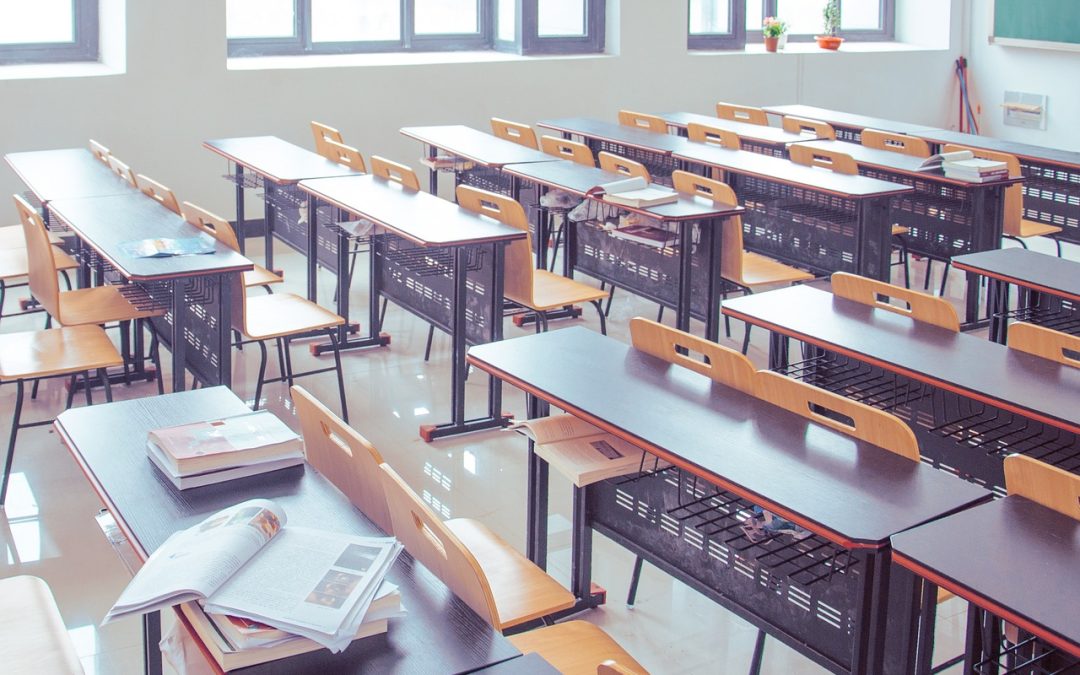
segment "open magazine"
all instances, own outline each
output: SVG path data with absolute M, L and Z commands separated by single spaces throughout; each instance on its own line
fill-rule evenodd
M 121 242 L 119 246 L 124 253 L 132 257 L 145 258 L 165 257 L 212 254 L 216 251 L 215 239 L 207 234 L 200 234 L 194 237 L 176 238 L 154 238 Z
M 222 510 L 189 529 L 175 533 L 147 560 L 106 616 L 105 623 L 124 616 L 143 614 L 186 602 L 203 600 L 205 612 L 248 618 L 312 640 L 336 652 L 344 650 L 354 638 L 386 574 L 402 547 L 394 538 L 369 538 L 287 526 L 285 512 L 273 501 L 256 499 Z

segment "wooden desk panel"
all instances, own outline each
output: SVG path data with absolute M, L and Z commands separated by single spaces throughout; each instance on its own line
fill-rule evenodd
M 293 184 L 303 179 L 350 175 L 356 175 L 355 171 L 316 153 L 273 136 L 227 138 L 204 141 L 204 147 L 280 185 Z
M 43 203 L 62 198 L 92 197 L 138 193 L 136 189 L 113 172 L 105 165 L 95 158 L 89 150 L 81 148 L 10 153 L 5 155 L 5 159 L 22 181 Z

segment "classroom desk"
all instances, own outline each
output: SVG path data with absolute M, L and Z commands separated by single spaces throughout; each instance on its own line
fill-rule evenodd
M 596 223 L 570 223 L 567 233 L 567 250 L 570 254 L 564 256 L 564 274 L 572 278 L 576 270 L 677 310 L 676 325 L 682 330 L 689 330 L 691 317 L 705 321 L 708 340 L 718 340 L 719 330 L 721 229 L 725 220 L 745 212 L 741 206 L 717 204 L 711 201 L 680 195 L 678 202 L 642 209 L 618 208 L 647 215 L 678 227 L 679 243 L 677 247 L 656 248 L 617 238 L 607 233 Z M 564 160 L 556 162 L 508 165 L 503 170 L 515 180 L 549 189 L 563 190 L 583 197 L 591 187 L 620 179 L 618 175 Z
M 674 154 L 676 159 L 701 171 L 722 170 L 727 182 L 747 209 L 744 219 L 744 245 L 747 249 L 822 273 L 847 271 L 882 280 L 890 280 L 892 239 L 889 209 L 892 198 L 912 192 L 911 187 L 860 176 L 841 175 L 826 170 L 799 165 L 784 159 L 700 143 L 686 142 L 683 148 Z
M 892 223 L 907 227 L 910 231 L 903 236 L 910 252 L 941 261 L 950 261 L 955 254 L 1000 249 L 1003 230 L 1005 189 L 1023 180 L 1020 176 L 984 183 L 975 183 L 947 178 L 941 171 L 918 171 L 924 159 L 900 153 L 872 148 L 855 143 L 822 140 L 803 143 L 806 147 L 844 153 L 851 156 L 858 165 L 860 174 L 881 180 L 912 186 L 914 191 L 895 197 L 891 204 L 890 218 Z M 967 283 L 966 321 L 971 325 L 976 321 L 979 307 L 979 287 L 974 276 L 968 275 Z
M 290 524 L 370 536 L 383 534 L 329 482 L 308 466 L 295 467 L 180 492 L 146 459 L 146 434 L 155 428 L 214 419 L 249 412 L 243 402 L 223 386 L 169 395 L 132 400 L 64 411 L 55 421 L 56 430 L 142 562 L 174 532 L 192 526 L 216 511 L 254 497 L 273 499 L 285 509 Z M 247 669 L 243 673 L 389 673 L 465 672 L 519 656 L 519 651 L 460 600 L 439 580 L 403 551 L 387 578 L 399 586 L 408 616 L 392 620 L 388 633 L 359 640 L 343 653 L 335 655 L 323 650 Z M 148 672 L 160 672 L 160 654 L 157 647 L 159 626 L 157 613 L 144 620 Z
M 817 425 L 784 410 L 582 328 L 576 327 L 471 348 L 470 363 L 528 393 L 530 416 L 543 415 L 549 406 L 558 407 L 644 448 L 674 465 L 659 471 L 649 470 L 574 490 L 574 548 L 572 560 L 572 588 L 584 606 L 597 601 L 584 595 L 590 587 L 591 529 L 606 535 L 833 672 L 893 672 L 910 647 L 907 630 L 911 608 L 903 603 L 910 581 L 889 566 L 888 539 L 891 535 L 989 499 L 987 491 Z M 529 497 L 527 554 L 540 565 L 546 564 L 548 468 L 530 450 Z M 739 519 L 755 505 L 780 514 L 814 532 L 798 544 L 786 536 L 752 545 L 739 531 Z
M 372 335 L 379 335 L 379 297 L 384 296 L 452 336 L 451 421 L 445 424 L 421 426 L 420 435 L 427 441 L 446 436 L 505 426 L 507 421 L 501 410 L 501 387 L 495 379 L 490 381 L 487 417 L 465 420 L 466 345 L 502 340 L 504 245 L 526 236 L 525 232 L 481 216 L 431 194 L 407 189 L 396 183 L 370 175 L 307 180 L 300 182 L 299 189 L 308 196 L 309 212 L 316 213 L 318 200 L 374 223 L 384 231 L 371 234 L 369 316 Z M 349 295 L 339 291 L 339 303 Z
M 1080 370 L 1002 346 L 969 334 L 957 333 L 890 312 L 840 298 L 826 291 L 803 285 L 727 300 L 722 313 L 771 331 L 769 367 L 895 414 L 909 423 L 919 440 L 924 457 L 944 469 L 983 483 L 1002 494 L 1004 486 L 1002 460 L 1008 453 L 1025 453 L 1069 471 L 1080 473 Z M 790 337 L 823 351 L 810 350 L 802 362 L 789 364 L 787 342 Z
M 1020 248 L 1005 248 L 996 250 L 969 254 L 954 258 L 954 267 L 988 279 L 988 314 L 990 322 L 990 339 L 1001 344 L 1007 344 L 1008 319 L 1013 319 L 1033 323 L 1071 334 L 1080 334 L 1080 263 Z M 1010 310 L 1010 285 L 1016 285 L 1020 292 L 1017 310 Z
M 923 132 L 935 130 L 928 125 L 915 124 L 798 104 L 767 106 L 763 108 L 767 113 L 779 116 L 794 116 L 827 122 L 833 126 L 838 140 L 849 141 L 857 143 L 861 142 L 861 131 L 866 128 L 917 136 L 922 136 Z
M 4 156 L 6 162 L 41 203 L 46 204 L 54 199 L 105 196 L 138 192 L 135 188 L 121 178 L 85 148 L 63 149 L 9 153 Z
M 788 157 L 787 144 L 809 140 L 816 140 L 816 136 L 788 132 L 781 128 L 723 119 L 712 116 L 682 112 L 668 112 L 657 115 L 685 137 L 689 123 L 698 123 L 731 131 L 739 135 L 741 149 L 784 158 Z
M 670 174 L 680 166 L 671 154 L 687 146 L 688 140 L 679 136 L 655 133 L 637 128 L 589 118 L 574 117 L 538 121 L 536 126 L 558 132 L 565 137 L 579 136 L 592 150 L 595 155 L 604 150 L 641 163 L 647 167 L 654 181 L 670 184 Z
M 1062 240 L 1080 244 L 1080 152 L 1064 150 L 1014 142 L 988 137 L 940 129 L 927 129 L 916 134 L 938 147 L 948 144 L 957 144 L 1015 155 L 1019 159 L 1021 172 L 1026 180 L 1023 189 L 1024 218 L 1062 227 L 1064 231 L 1056 236 Z
M 178 238 L 198 236 L 201 232 L 181 217 L 140 192 L 134 191 L 110 196 L 51 200 L 46 207 L 54 217 L 75 232 L 83 246 L 83 265 L 98 268 L 100 278 L 116 273 L 126 283 L 123 287 L 130 301 L 141 308 L 165 309 L 167 314 L 150 320 L 155 331 L 172 354 L 173 391 L 182 391 L 186 385 L 186 373 L 189 369 L 203 385 L 231 384 L 231 307 L 230 280 L 253 267 L 251 261 L 216 241 L 214 254 L 157 258 L 132 258 L 119 245 L 129 241 L 151 238 Z M 141 354 L 141 331 L 136 338 L 136 353 Z
M 1010 496 L 892 536 L 894 562 L 920 576 L 923 596 L 933 608 L 937 585 L 969 601 L 965 672 L 1002 672 L 1036 658 L 1036 672 L 1065 672 L 1057 669 L 1080 662 L 1080 597 L 1074 583 L 1080 552 L 1080 522 L 1019 496 Z M 933 613 L 921 628 L 928 649 L 919 649 L 921 659 L 913 672 L 928 673 L 933 641 Z M 1005 650 L 1001 650 L 1002 619 L 1020 628 L 1023 638 Z M 1015 659 L 1012 666 L 1005 665 L 1010 658 Z

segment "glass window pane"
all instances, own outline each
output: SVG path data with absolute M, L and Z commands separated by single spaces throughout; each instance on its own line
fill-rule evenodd
M 0 0 L 0 44 L 53 43 L 74 41 L 72 6 L 71 0 Z
M 479 32 L 479 13 L 477 0 L 414 0 L 414 32 L 419 35 L 430 34 L 474 34 Z
M 874 30 L 881 29 L 881 0 L 844 0 L 841 4 L 841 29 L 846 30 L 857 30 L 864 29 Z
M 311 34 L 313 42 L 396 41 L 401 40 L 401 20 L 399 0 L 312 0 Z
M 747 0 L 746 5 L 746 29 L 749 35 L 755 31 L 761 32 L 764 17 L 763 8 L 763 0 Z
M 730 0 L 690 0 L 689 7 L 689 30 L 691 34 L 731 34 L 730 15 Z
M 777 17 L 788 23 L 789 32 L 795 34 L 822 34 L 824 24 L 823 11 L 828 0 L 777 0 Z
M 516 38 L 516 0 L 498 0 L 497 9 L 497 39 L 504 41 L 514 41 Z
M 564 36 L 582 36 L 586 34 L 586 0 L 538 0 L 538 33 L 539 37 Z
M 290 37 L 295 34 L 294 8 L 294 0 L 226 0 L 226 30 L 228 38 Z

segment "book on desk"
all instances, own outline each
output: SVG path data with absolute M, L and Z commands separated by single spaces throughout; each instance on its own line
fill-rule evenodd
M 1008 178 L 1009 174 L 1007 163 L 1000 161 L 977 158 L 971 150 L 959 150 L 951 152 L 939 153 L 925 159 L 918 167 L 917 171 L 927 171 L 941 169 L 946 177 L 969 182 L 988 182 Z
M 591 196 L 595 196 L 610 204 L 635 208 L 640 208 L 678 202 L 678 193 L 669 188 L 650 185 L 647 180 L 641 177 L 633 177 L 596 186 L 590 189 L 587 194 Z

